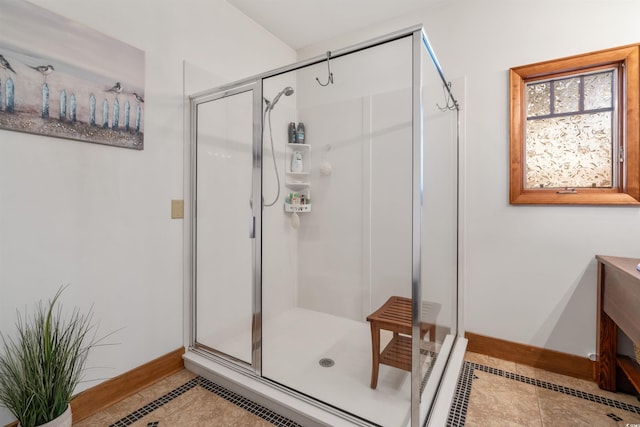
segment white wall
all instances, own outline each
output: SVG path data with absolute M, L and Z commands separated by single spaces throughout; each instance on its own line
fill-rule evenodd
M 545 0 L 532 3 L 519 0 L 450 0 L 431 10 L 394 20 L 366 31 L 352 34 L 299 51 L 299 59 L 322 54 L 327 50 L 422 22 L 448 79 L 466 78 L 467 87 L 465 109 L 466 120 L 465 165 L 462 199 L 464 224 L 465 320 L 466 331 L 583 356 L 595 351 L 596 311 L 596 254 L 640 257 L 640 209 L 633 207 L 574 207 L 510 206 L 508 202 L 509 166 L 508 71 L 510 67 L 628 44 L 640 42 L 640 27 L 636 24 L 640 11 L 640 3 L 626 0 Z
M 39 5 L 146 51 L 145 130 L 145 150 L 137 151 L 0 130 L 0 324 L 0 332 L 12 333 L 16 309 L 29 308 L 39 299 L 47 299 L 63 284 L 71 284 L 63 296 L 64 305 L 86 308 L 95 303 L 95 316 L 103 333 L 120 329 L 110 340 L 119 345 L 97 349 L 89 358 L 89 367 L 106 367 L 88 372 L 87 378 L 100 380 L 82 384 L 85 388 L 138 366 L 183 345 L 183 267 L 183 221 L 170 219 L 170 200 L 183 198 L 183 60 L 197 65 L 212 74 L 211 87 L 229 82 L 295 61 L 295 53 L 222 0 L 169 2 L 116 0 L 108 2 L 90 2 L 78 0 L 33 0 Z M 0 426 L 9 423 L 13 418 L 3 408 L 0 413 Z

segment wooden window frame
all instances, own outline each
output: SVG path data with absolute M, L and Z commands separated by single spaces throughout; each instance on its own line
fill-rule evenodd
M 577 205 L 640 205 L 640 45 L 636 44 L 517 67 L 510 68 L 510 204 Z M 568 192 L 550 188 L 530 189 L 524 187 L 526 102 L 526 83 L 531 80 L 579 73 L 583 70 L 609 66 L 618 66 L 623 64 L 623 73 L 618 77 L 624 86 L 622 107 L 619 112 L 620 142 L 623 148 L 623 161 L 617 187 L 612 189 L 578 188 Z

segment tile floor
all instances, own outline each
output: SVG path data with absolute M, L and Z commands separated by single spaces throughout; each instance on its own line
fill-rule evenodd
M 449 417 L 449 426 L 536 426 L 549 427 L 572 426 L 640 426 L 640 402 L 636 396 L 620 393 L 612 393 L 600 389 L 595 382 L 577 379 L 467 351 L 462 373 L 459 378 L 456 396 Z
M 127 426 L 140 427 L 216 427 L 220 426 L 231 427 L 242 426 L 273 427 L 273 425 L 285 427 L 303 427 L 298 424 L 267 409 L 251 401 L 190 372 L 185 370 L 164 379 L 103 411 L 72 425 L 76 427 L 123 427 Z
M 467 352 L 447 426 L 543 426 L 640 426 L 640 401 L 634 396 L 600 390 L 595 383 L 564 376 L 483 355 Z M 184 370 L 83 421 L 75 423 L 73 427 L 116 427 L 133 426 L 137 427 L 224 426 L 281 426 L 300 427 L 298 424 L 194 374 Z

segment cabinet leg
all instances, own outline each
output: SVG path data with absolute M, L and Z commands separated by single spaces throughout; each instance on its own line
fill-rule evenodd
M 602 389 L 610 391 L 616 391 L 616 368 L 617 346 L 617 326 L 609 316 L 605 313 L 601 313 L 599 321 L 598 340 L 598 348 L 596 368 L 598 385 Z

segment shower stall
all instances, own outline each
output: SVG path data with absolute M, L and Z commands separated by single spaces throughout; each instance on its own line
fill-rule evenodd
M 186 367 L 305 425 L 339 425 L 422 426 L 437 419 L 448 406 L 466 344 L 459 323 L 458 210 L 458 153 L 459 109 L 449 81 L 445 78 L 421 25 L 227 85 L 189 95 L 189 194 L 187 198 L 188 256 L 190 264 Z

